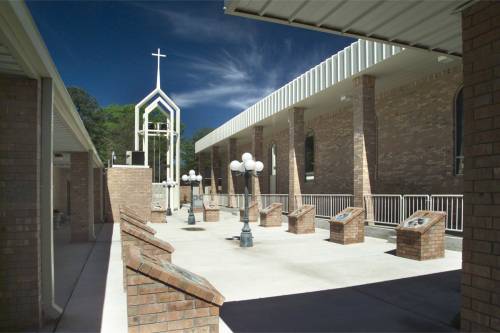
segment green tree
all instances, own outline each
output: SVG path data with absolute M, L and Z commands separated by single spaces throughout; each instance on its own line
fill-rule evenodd
M 213 131 L 213 128 L 200 128 L 193 134 L 191 138 L 186 138 L 181 140 L 181 174 L 185 174 L 191 169 L 197 169 L 198 166 L 196 161 L 195 152 L 195 142 L 197 141 L 209 133 Z

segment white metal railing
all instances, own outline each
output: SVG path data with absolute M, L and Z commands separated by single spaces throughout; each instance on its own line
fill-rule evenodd
M 402 201 L 403 203 L 402 195 L 392 194 L 372 194 L 370 195 L 365 195 L 364 200 L 365 218 L 367 222 L 390 224 L 396 225 L 400 223 L 401 221 L 403 209 L 402 208 Z
M 430 200 L 430 209 L 436 211 L 445 211 L 447 214 L 446 229 L 453 231 L 463 231 L 463 195 L 431 195 Z
M 288 194 L 261 194 L 260 197 L 262 208 L 264 208 L 268 206 L 273 203 L 280 203 L 284 206 L 282 206 L 282 211 L 286 213 L 288 213 Z
M 421 210 L 444 211 L 447 215 L 446 226 L 446 230 L 451 231 L 463 231 L 463 195 L 446 194 L 438 195 L 413 194 L 409 195 L 384 194 L 373 194 L 364 196 L 364 205 L 366 222 L 370 222 L 397 225 L 410 216 L 417 210 Z
M 344 209 L 352 205 L 353 195 L 347 194 L 304 194 L 295 196 L 297 201 L 301 199 L 301 203 L 316 206 L 316 217 L 324 217 L 328 218 L 337 214 Z

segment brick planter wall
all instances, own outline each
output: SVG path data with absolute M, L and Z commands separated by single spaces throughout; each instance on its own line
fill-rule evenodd
M 315 205 L 303 205 L 302 207 L 294 211 L 288 215 L 289 232 L 297 234 L 314 233 L 315 231 Z
M 444 246 L 445 226 L 446 214 L 443 212 L 417 211 L 406 220 L 417 218 L 429 218 L 430 220 L 422 226 L 413 228 L 405 227 L 401 224 L 396 228 L 397 238 L 397 248 L 396 252 L 397 256 L 403 257 L 416 260 L 424 260 L 444 257 Z
M 127 247 L 125 256 L 127 292 L 127 309 L 129 333 L 148 332 L 218 332 L 219 318 L 219 309 L 225 298 L 204 278 L 172 264 L 160 261 L 156 258 L 145 255 L 136 247 Z
M 330 241 L 335 243 L 344 244 L 348 244 L 359 243 L 364 242 L 364 209 L 357 207 L 348 207 L 335 216 L 330 219 Z M 338 216 L 342 214 L 347 214 L 350 213 L 350 216 L 342 220 L 338 219 Z
M 203 206 L 203 220 L 206 222 L 218 222 L 219 220 L 219 209 L 217 205 L 213 203 L 204 203 Z
M 284 206 L 280 203 L 273 203 L 261 211 L 260 212 L 260 226 L 267 227 L 277 227 L 281 226 L 282 222 L 282 206 Z
M 258 203 L 256 202 L 250 202 L 248 212 L 249 222 L 257 222 L 258 220 L 259 214 Z M 244 209 L 240 209 L 240 222 L 243 222 L 244 213 Z

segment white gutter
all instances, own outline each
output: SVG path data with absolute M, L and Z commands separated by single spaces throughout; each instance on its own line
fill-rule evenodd
M 13 37 L 8 41 L 13 43 L 13 50 L 27 76 L 37 79 L 44 77 L 48 77 L 52 78 L 54 86 L 54 103 L 60 106 L 58 109 L 61 115 L 73 132 L 78 140 L 86 150 L 93 152 L 93 156 L 94 164 L 98 167 L 104 167 L 104 166 L 86 129 L 67 90 L 65 85 L 58 72 L 56 67 L 53 62 L 49 52 L 24 1 L 0 1 L 0 15 L 4 22 L 9 26 L 1 28 L 9 29 L 7 34 Z
M 195 153 L 198 153 L 278 113 L 292 107 L 296 104 L 361 72 L 384 60 L 389 58 L 402 51 L 402 47 L 371 41 L 359 40 L 350 45 L 272 93 L 245 110 L 199 140 L 195 144 Z

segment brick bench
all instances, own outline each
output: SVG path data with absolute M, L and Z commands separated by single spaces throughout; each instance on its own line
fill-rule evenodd
M 341 244 L 351 244 L 364 242 L 364 209 L 357 207 L 348 207 L 335 216 L 330 219 L 330 237 L 329 241 Z
M 272 203 L 272 204 L 265 208 L 260 211 L 260 226 L 267 227 L 274 227 L 281 226 L 282 222 L 282 206 L 284 206 L 280 203 Z
M 445 253 L 444 243 L 445 233 L 446 213 L 442 212 L 426 211 L 417 211 L 404 221 L 396 228 L 397 238 L 397 247 L 396 252 L 397 256 L 403 257 L 416 260 L 424 260 L 444 257 Z
M 203 220 L 206 222 L 218 222 L 219 220 L 219 209 L 217 205 L 215 203 L 211 202 L 204 202 L 203 205 Z
M 304 205 L 296 210 L 292 212 L 288 216 L 288 224 L 289 226 L 288 231 L 292 233 L 298 234 L 315 233 L 315 205 Z
M 258 204 L 255 200 L 254 202 L 250 202 L 249 205 L 248 212 L 249 222 L 257 222 L 259 214 Z M 244 209 L 240 209 L 240 222 L 243 222 L 244 213 Z
M 131 246 L 126 249 L 125 260 L 126 270 L 128 333 L 151 332 L 170 332 L 174 331 L 181 332 L 218 332 L 219 326 L 219 309 L 225 299 L 205 278 L 172 264 L 144 254 L 139 248 Z

